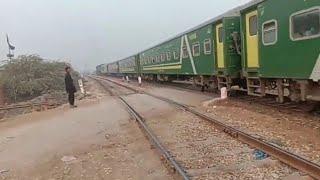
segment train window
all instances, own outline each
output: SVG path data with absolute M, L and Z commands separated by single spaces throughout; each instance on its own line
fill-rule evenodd
M 171 52 L 167 52 L 166 57 L 167 55 L 167 61 L 170 61 L 171 59 Z
M 219 43 L 222 43 L 224 38 L 223 27 L 221 27 L 218 29 L 219 37 Z
M 183 53 L 182 57 L 184 58 L 188 58 L 189 57 L 187 47 L 185 46 L 183 46 Z
M 200 44 L 199 43 L 195 43 L 192 47 L 193 52 L 193 56 L 200 56 Z
M 212 50 L 211 44 L 211 40 L 210 39 L 206 39 L 204 42 L 204 54 L 211 54 L 211 48 Z
M 263 31 L 262 36 L 263 36 L 262 40 L 264 45 L 272 45 L 276 43 L 277 41 L 277 21 L 275 20 L 270 20 L 272 21 L 268 21 L 264 23 L 263 23 L 262 27 Z
M 179 59 L 179 55 L 175 50 L 173 53 L 174 59 Z
M 290 23 L 291 25 L 290 29 L 291 39 L 294 40 L 301 40 L 315 38 L 320 37 L 320 8 L 312 8 L 312 9 L 301 11 L 292 15 L 290 19 Z
M 258 22 L 257 15 L 253 15 L 255 16 L 251 16 L 249 19 L 249 32 L 250 36 L 253 36 L 257 35 L 258 31 Z

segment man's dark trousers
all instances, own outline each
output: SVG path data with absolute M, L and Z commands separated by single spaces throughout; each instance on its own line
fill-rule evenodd
M 75 98 L 74 93 L 68 93 L 68 96 L 69 104 L 73 106 L 74 104 Z

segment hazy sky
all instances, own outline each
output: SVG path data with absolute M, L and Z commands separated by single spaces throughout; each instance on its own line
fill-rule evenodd
M 98 64 L 114 61 L 131 55 L 150 46 L 162 41 L 235 7 L 250 1 L 248 0 L 0 0 L 0 58 L 5 60 L 7 52 L 7 47 L 4 34 L 8 33 L 12 42 L 17 48 L 14 54 L 38 54 L 44 58 L 69 60 L 77 69 L 93 69 Z

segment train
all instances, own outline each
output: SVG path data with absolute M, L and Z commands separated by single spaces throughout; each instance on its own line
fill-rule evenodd
M 221 15 L 192 28 L 156 45 L 141 51 L 127 58 L 97 66 L 97 73 L 104 75 L 116 75 L 134 77 L 140 77 L 147 80 L 172 81 L 178 78 L 191 81 L 205 88 L 213 88 L 218 90 L 224 87 L 230 92 L 235 91 L 245 91 L 248 95 L 262 97 L 269 95 L 275 96 L 277 101 L 281 103 L 287 100 L 299 102 L 310 101 L 320 101 L 320 91 L 319 87 L 320 73 L 320 0 L 255 0 L 233 9 Z

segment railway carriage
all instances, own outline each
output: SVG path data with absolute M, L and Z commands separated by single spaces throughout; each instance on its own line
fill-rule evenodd
M 115 62 L 107 64 L 107 68 L 109 76 L 110 75 L 115 76 L 119 75 L 119 62 Z
M 102 64 L 97 66 L 96 67 L 96 73 L 97 75 L 101 75 L 101 68 Z
M 320 90 L 319 86 L 320 72 L 320 0 L 255 0 L 210 20 L 159 44 L 123 60 L 117 61 L 119 74 L 131 76 L 141 76 L 146 79 L 168 81 L 179 78 L 186 79 L 193 79 L 194 83 L 219 89 L 226 86 L 228 90 L 236 89 L 247 91 L 249 95 L 262 97 L 268 94 L 276 95 L 279 102 L 284 102 L 285 97 L 289 97 L 292 101 L 320 100 Z M 101 66 L 101 73 L 104 66 Z
M 141 74 L 148 79 L 156 79 L 166 81 L 177 78 L 177 77 L 185 79 L 193 79 L 195 83 L 203 86 L 216 88 L 219 86 L 229 86 L 233 85 L 233 82 L 239 82 L 241 69 L 240 42 L 235 42 L 235 38 L 240 39 L 240 8 L 236 8 L 220 16 L 206 22 L 154 47 L 148 49 L 140 53 Z
M 98 65 L 96 68 L 97 74 L 102 75 L 107 75 L 108 73 L 108 71 L 107 64 L 100 64 L 102 65 Z
M 283 102 L 286 96 L 295 101 L 320 100 L 319 82 L 320 76 L 320 55 L 320 0 L 266 0 L 264 1 L 258 1 L 241 11 L 241 25 L 243 44 L 242 48 L 243 72 L 246 77 L 249 95 L 264 96 L 267 94 L 274 94 L 278 96 L 278 101 Z
M 138 55 L 134 55 L 124 59 L 117 62 L 119 65 L 119 73 L 120 73 L 127 76 L 134 77 L 135 77 L 139 76 L 140 72 L 140 68 L 139 57 Z
M 209 79 L 214 73 L 214 64 L 213 41 L 213 37 L 212 24 L 202 26 L 181 34 L 173 38 L 154 47 L 148 49 L 140 53 L 140 57 L 141 71 L 142 75 L 148 79 L 169 80 L 178 76 L 181 78 L 194 77 L 201 77 L 203 82 L 203 78 Z

